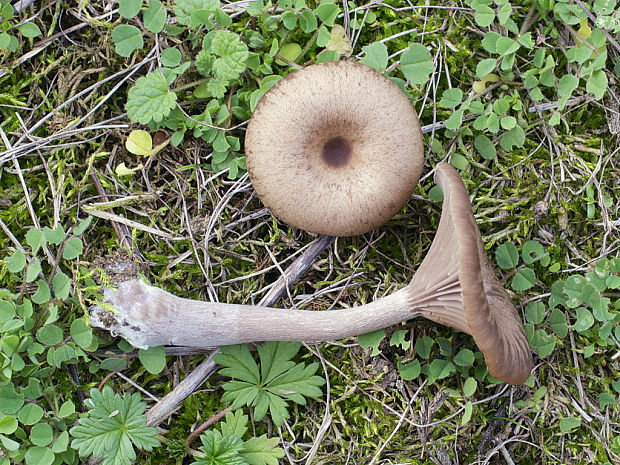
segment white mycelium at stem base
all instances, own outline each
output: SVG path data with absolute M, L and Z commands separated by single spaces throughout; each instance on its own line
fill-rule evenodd
M 331 340 L 362 334 L 420 316 L 472 335 L 483 354 L 490 373 L 502 381 L 513 384 L 522 384 L 527 378 L 531 369 L 531 351 L 517 311 L 488 262 L 473 215 L 465 187 L 456 170 L 445 162 L 437 165 L 436 180 L 445 195 L 438 231 L 429 251 L 409 285 L 392 294 L 365 305 L 346 309 L 326 311 L 312 311 L 205 302 L 180 298 L 138 280 L 127 281 L 105 291 L 105 305 L 91 308 L 90 317 L 91 325 L 109 330 L 128 339 L 134 346 L 143 348 L 160 345 L 196 346 L 201 347 L 272 340 L 293 340 L 309 342 Z

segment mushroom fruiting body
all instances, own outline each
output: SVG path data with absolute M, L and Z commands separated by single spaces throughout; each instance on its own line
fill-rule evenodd
M 464 184 L 455 169 L 446 163 L 438 163 L 435 178 L 445 195 L 437 234 L 430 249 L 409 285 L 392 294 L 365 305 L 341 310 L 312 311 L 205 302 L 180 298 L 138 280 L 127 281 L 105 291 L 105 305 L 91 307 L 90 324 L 126 337 L 136 348 L 163 345 L 196 346 L 200 347 L 270 340 L 294 340 L 311 342 L 337 339 L 361 334 L 389 326 L 419 315 L 472 335 L 485 358 L 490 374 L 502 381 L 513 384 L 523 384 L 531 371 L 531 352 L 519 315 L 510 298 L 496 277 L 487 259 Z
M 417 114 L 405 94 L 392 81 L 368 66 L 353 61 L 340 61 L 317 64 L 295 71 L 281 80 L 264 95 L 256 106 L 246 132 L 245 143 L 246 162 L 251 181 L 259 197 L 275 216 L 296 227 L 312 232 L 335 236 L 350 236 L 364 233 L 386 222 L 399 211 L 411 196 L 420 176 L 424 157 L 423 141 Z

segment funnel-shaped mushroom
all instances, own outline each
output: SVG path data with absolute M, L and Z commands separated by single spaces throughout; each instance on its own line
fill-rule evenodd
M 256 106 L 246 132 L 245 149 L 248 172 L 256 193 L 273 214 L 293 226 L 308 231 L 333 236 L 350 236 L 362 234 L 376 228 L 391 219 L 411 197 L 420 175 L 424 158 L 423 141 L 417 114 L 409 100 L 396 84 L 369 66 L 354 61 L 339 61 L 312 65 L 289 74 L 266 93 Z
M 138 280 L 127 281 L 105 291 L 105 305 L 90 308 L 90 324 L 126 337 L 135 347 L 162 345 L 196 346 L 201 347 L 270 340 L 322 341 L 358 335 L 389 326 L 417 316 L 423 316 L 431 320 L 471 334 L 484 355 L 490 373 L 502 381 L 513 384 L 522 384 L 528 376 L 531 368 L 530 349 L 517 312 L 509 297 L 495 276 L 485 254 L 464 185 L 457 172 L 449 164 L 441 163 L 437 166 L 436 181 L 444 191 L 444 204 L 437 234 L 425 259 L 409 285 L 395 293 L 359 307 L 322 312 L 205 302 L 180 298 Z

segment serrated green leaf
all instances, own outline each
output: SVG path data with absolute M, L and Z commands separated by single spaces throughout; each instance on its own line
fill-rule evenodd
M 383 43 L 375 42 L 367 46 L 364 46 L 362 49 L 365 55 L 360 61 L 365 64 L 371 67 L 380 72 L 384 71 L 387 67 L 388 55 L 387 47 Z
M 144 43 L 140 30 L 136 26 L 122 24 L 116 27 L 112 33 L 112 38 L 115 44 L 115 49 L 118 54 L 123 57 L 129 57 L 134 51 L 143 47 Z
M 229 81 L 237 78 L 246 68 L 246 61 L 249 55 L 248 48 L 240 39 L 238 35 L 230 31 L 223 30 L 214 32 L 211 37 L 210 52 L 217 56 L 212 65 L 212 68 L 215 78 L 221 81 Z
M 145 412 L 146 404 L 140 400 L 140 395 L 136 393 L 130 395 L 126 394 L 122 397 L 114 393 L 108 385 L 101 391 L 94 388 L 90 391 L 90 398 L 85 402 L 89 409 L 89 415 L 78 419 L 78 425 L 71 428 L 70 433 L 74 438 L 70 446 L 78 450 L 81 457 L 91 456 L 103 458 L 103 465 L 127 465 L 136 458 L 134 447 L 149 451 L 160 444 L 155 438 L 157 431 L 153 428 L 147 427 Z
M 299 351 L 300 343 L 274 342 L 266 342 L 259 350 L 260 369 L 245 345 L 220 347 L 222 353 L 214 355 L 214 361 L 225 368 L 220 370 L 220 374 L 243 380 L 224 383 L 222 387 L 226 391 L 222 399 L 227 402 L 232 402 L 232 409 L 251 404 L 254 408 L 254 418 L 258 421 L 269 411 L 274 423 L 279 426 L 285 418 L 289 418 L 286 399 L 304 405 L 307 397 L 318 397 L 323 393 L 320 387 L 325 383 L 324 379 L 315 375 L 319 365 L 315 363 L 308 365 L 294 363 L 291 359 Z
M 264 435 L 258 437 L 254 437 L 249 439 L 243 443 L 243 447 L 239 454 L 242 457 L 246 460 L 249 465 L 278 465 L 278 459 L 284 457 L 285 454 L 283 449 L 278 446 L 279 442 L 279 438 L 268 438 Z
M 247 430 L 248 417 L 243 414 L 242 410 L 237 410 L 234 412 L 228 412 L 225 417 L 224 422 L 220 425 L 220 429 L 223 435 L 235 435 L 241 438 L 243 437 Z
M 248 462 L 239 454 L 243 449 L 243 441 L 237 435 L 222 435 L 218 430 L 208 430 L 200 436 L 202 444 L 200 451 L 205 455 L 198 458 L 192 465 L 247 465 Z
M 429 79 L 433 69 L 432 57 L 427 48 L 420 44 L 413 44 L 402 54 L 400 62 L 401 70 L 407 79 L 412 82 L 419 85 L 425 84 Z
M 129 117 L 131 121 L 142 124 L 147 124 L 152 121 L 159 122 L 168 116 L 172 110 L 176 105 L 177 95 L 168 89 L 168 85 L 166 80 L 160 71 L 154 71 L 138 79 L 133 87 L 129 90 L 126 108 Z

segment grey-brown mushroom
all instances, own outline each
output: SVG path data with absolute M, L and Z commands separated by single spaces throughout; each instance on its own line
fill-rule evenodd
M 424 159 L 423 140 L 417 115 L 408 98 L 392 81 L 368 66 L 352 61 L 341 61 L 317 64 L 295 71 L 281 80 L 264 95 L 257 105 L 248 126 L 245 138 L 246 163 L 251 181 L 260 199 L 275 215 L 289 224 L 307 231 L 334 236 L 353 236 L 375 229 L 393 217 L 409 199 L 419 179 Z
M 362 334 L 420 316 L 472 335 L 484 356 L 490 374 L 502 381 L 513 384 L 523 384 L 531 371 L 531 352 L 518 312 L 488 263 L 464 184 L 455 169 L 446 163 L 438 163 L 435 178 L 445 194 L 438 231 L 429 252 L 408 286 L 392 294 L 362 306 L 331 311 L 312 311 L 205 302 L 180 298 L 139 280 L 128 281 L 105 291 L 105 303 L 90 309 L 90 325 L 103 328 L 124 337 L 137 347 L 164 345 L 196 346 L 201 347 L 270 340 L 326 341 Z

